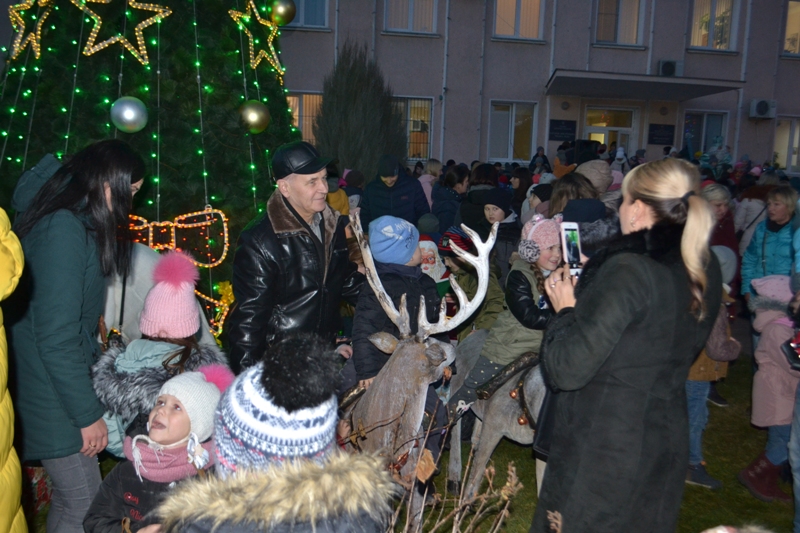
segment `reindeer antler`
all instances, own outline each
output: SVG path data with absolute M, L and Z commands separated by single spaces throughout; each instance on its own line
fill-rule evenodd
M 417 336 L 420 342 L 429 336 L 448 331 L 457 327 L 472 315 L 480 306 L 487 292 L 489 279 L 489 255 L 496 239 L 499 223 L 495 222 L 486 243 L 482 241 L 476 232 L 464 224 L 460 225 L 472 240 L 478 252 L 477 257 L 461 249 L 451 241 L 450 246 L 455 254 L 475 267 L 478 277 L 478 290 L 470 302 L 463 290 L 458 284 L 454 276 L 450 276 L 450 283 L 456 294 L 459 304 L 459 309 L 454 317 L 447 319 L 446 314 L 446 300 L 442 299 L 438 320 L 435 324 L 428 323 L 424 295 L 421 299 L 418 318 L 418 327 Z
M 400 305 L 400 311 L 397 310 L 388 294 L 384 288 L 376 271 L 374 261 L 369 244 L 365 238 L 361 224 L 359 213 L 350 215 L 351 224 L 361 250 L 366 273 L 367 279 L 381 306 L 391 320 L 398 328 L 401 340 L 411 336 L 410 319 L 407 307 L 405 294 L 402 295 Z

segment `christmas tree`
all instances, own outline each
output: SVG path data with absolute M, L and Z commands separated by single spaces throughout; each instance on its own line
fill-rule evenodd
M 283 85 L 285 66 L 280 63 L 279 26 L 291 20 L 294 6 L 290 0 L 202 0 L 158 0 L 157 4 L 129 0 L 27 0 L 8 9 L 14 32 L 0 86 L 0 205 L 9 209 L 11 194 L 19 176 L 49 152 L 64 157 L 95 141 L 114 137 L 130 142 L 149 163 L 148 184 L 136 200 L 136 234 L 159 250 L 174 246 L 191 251 L 200 264 L 210 268 L 201 289 L 207 296 L 218 290 L 217 281 L 230 278 L 223 262 L 229 234 L 235 236 L 248 221 L 262 211 L 274 187 L 270 177 L 269 159 L 276 146 L 300 138 L 300 132 L 294 128 Z M 228 215 L 226 233 L 221 213 L 203 214 L 207 205 Z

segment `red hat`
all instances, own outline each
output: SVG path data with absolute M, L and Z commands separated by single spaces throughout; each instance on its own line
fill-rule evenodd
M 469 236 L 461 229 L 455 226 L 452 226 L 443 234 L 438 247 L 440 255 L 450 257 L 457 257 L 449 244 L 453 243 L 461 249 L 468 252 L 474 252 L 474 248 L 473 243 Z

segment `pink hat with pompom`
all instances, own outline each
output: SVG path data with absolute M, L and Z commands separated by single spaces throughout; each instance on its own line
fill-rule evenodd
M 552 247 L 560 242 L 559 227 L 560 219 L 548 219 L 537 214 L 534 218 L 525 223 L 523 227 L 518 252 L 521 258 L 527 262 L 532 264 L 536 262 L 541 254 L 541 250 Z
M 200 329 L 200 323 L 197 302 L 194 292 L 196 282 L 199 278 L 199 271 L 188 254 L 177 251 L 170 251 L 163 255 L 154 269 L 153 278 L 155 284 L 147 294 L 140 320 L 140 329 L 143 334 L 151 337 L 180 339 L 192 336 Z

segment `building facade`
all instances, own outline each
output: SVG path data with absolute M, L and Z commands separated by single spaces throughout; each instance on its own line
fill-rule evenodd
M 796 86 L 800 81 L 800 0 L 295 0 L 299 12 L 292 24 L 282 29 L 282 59 L 287 67 L 286 84 L 297 123 L 305 138 L 313 142 L 312 122 L 320 102 L 323 80 L 333 67 L 339 50 L 347 40 L 363 43 L 386 75 L 408 124 L 409 159 L 474 160 L 527 163 L 540 145 L 551 158 L 562 140 L 591 139 L 624 147 L 629 155 L 644 147 L 650 160 L 660 157 L 666 144 L 681 147 L 688 132 L 692 151 L 707 150 L 721 141 L 736 159 L 747 153 L 754 162 L 771 160 L 799 176 L 800 102 Z

